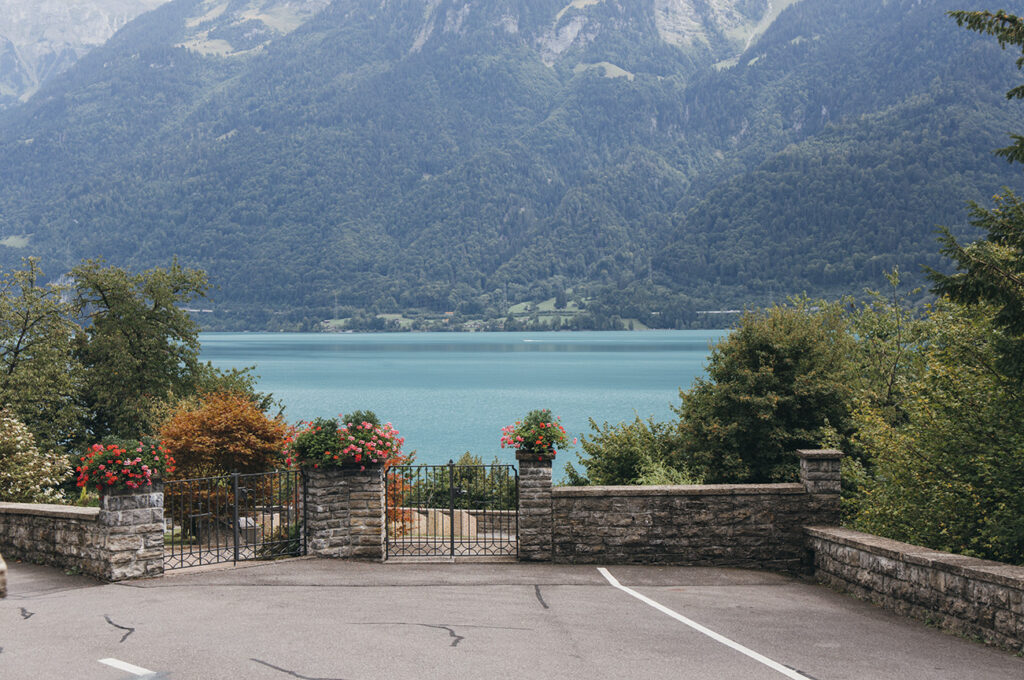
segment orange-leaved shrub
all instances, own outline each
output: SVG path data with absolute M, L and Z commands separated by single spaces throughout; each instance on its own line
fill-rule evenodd
M 283 466 L 282 455 L 288 428 L 282 419 L 269 417 L 244 395 L 230 392 L 215 392 L 202 395 L 198 402 L 186 401 L 173 410 L 160 429 L 160 437 L 164 447 L 176 461 L 175 477 L 179 479 L 227 474 L 232 472 L 249 473 L 268 471 Z

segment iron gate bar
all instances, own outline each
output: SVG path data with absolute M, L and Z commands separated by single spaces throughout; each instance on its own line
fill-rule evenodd
M 405 556 L 409 557 L 512 556 L 518 556 L 518 473 L 514 465 L 460 465 L 450 461 L 445 465 L 396 466 L 388 470 L 385 484 L 386 510 L 386 557 Z
M 277 471 L 268 473 L 234 474 L 220 476 L 166 481 L 164 486 L 165 502 L 165 569 L 169 570 L 205 564 L 274 558 L 289 555 L 305 554 L 305 481 L 297 471 Z

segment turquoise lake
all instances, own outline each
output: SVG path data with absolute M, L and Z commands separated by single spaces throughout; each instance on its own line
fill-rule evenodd
M 201 333 L 202 358 L 221 368 L 255 366 L 261 391 L 271 392 L 284 403 L 289 422 L 363 409 L 373 410 L 384 420 L 392 422 L 406 440 L 405 451 L 415 450 L 418 464 L 441 464 L 468 451 L 490 463 L 496 456 L 503 462 L 514 462 L 514 451 L 500 449 L 501 429 L 534 408 L 550 408 L 573 437 L 589 431 L 588 420 L 615 423 L 638 416 L 666 420 L 674 417 L 670 407 L 679 403 L 678 391 L 704 372 L 710 344 L 728 333 L 722 330 L 692 331 L 497 333 L 307 334 L 265 333 Z M 556 457 L 555 479 L 561 478 L 565 461 L 576 461 L 575 448 Z

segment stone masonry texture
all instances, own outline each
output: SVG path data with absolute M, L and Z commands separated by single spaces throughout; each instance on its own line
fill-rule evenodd
M 622 487 L 561 487 L 553 490 L 554 561 L 574 563 L 638 563 L 755 568 L 804 573 L 810 569 L 810 556 L 804 545 L 803 527 L 814 522 L 819 509 L 817 502 L 798 484 L 722 485 Z
M 653 486 L 555 487 L 552 497 L 553 560 L 557 562 L 584 563 L 653 563 L 698 566 L 721 566 L 766 569 L 799 573 L 811 571 L 811 556 L 806 546 L 803 528 L 811 524 L 839 524 L 840 452 L 832 450 L 798 451 L 801 462 L 801 484 Z M 521 528 L 525 509 L 520 501 Z M 521 462 L 521 489 L 524 479 Z
M 808 546 L 813 550 L 816 578 L 822 583 L 903 615 L 924 621 L 956 634 L 973 637 L 1014 652 L 1024 652 L 1024 567 L 1015 566 L 932 550 L 838 527 L 807 527 Z
M 161 575 L 164 570 L 164 499 L 162 483 L 158 482 L 151 487 L 135 490 L 117 490 L 101 494 L 100 511 L 97 517 L 97 523 L 103 536 L 106 559 L 102 572 L 94 574 L 107 581 L 117 581 L 134 578 Z
M 553 526 L 558 520 L 553 515 L 552 492 L 552 461 L 547 458 L 539 459 L 534 455 L 524 452 L 517 452 L 517 459 L 519 463 L 519 509 L 518 513 L 519 531 L 519 559 L 523 561 L 551 561 L 553 557 Z
M 163 499 L 162 484 L 136 491 L 122 490 L 102 495 L 100 509 L 41 504 L 0 503 L 0 551 L 9 558 L 70 569 L 109 581 L 116 581 L 145 576 L 155 576 L 163 573 Z
M 306 505 L 308 553 L 320 557 L 357 558 L 379 560 L 384 558 L 384 524 L 385 508 L 383 466 L 377 465 L 334 467 L 305 470 L 307 494 Z

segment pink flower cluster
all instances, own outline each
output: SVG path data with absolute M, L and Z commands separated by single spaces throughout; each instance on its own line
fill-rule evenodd
M 140 442 L 131 452 L 124 448 L 111 444 L 107 445 L 95 444 L 80 458 L 80 464 L 76 467 L 78 487 L 94 486 L 98 490 L 117 488 L 137 489 L 146 486 L 152 486 L 153 474 L 163 471 L 169 474 L 174 471 L 174 460 L 162 446 L 150 446 Z
M 548 409 L 532 411 L 525 419 L 517 421 L 512 425 L 502 428 L 501 447 L 541 452 L 553 457 L 556 453 L 556 447 L 565 447 L 568 443 L 568 437 L 565 429 L 560 423 L 558 418 L 553 416 Z

